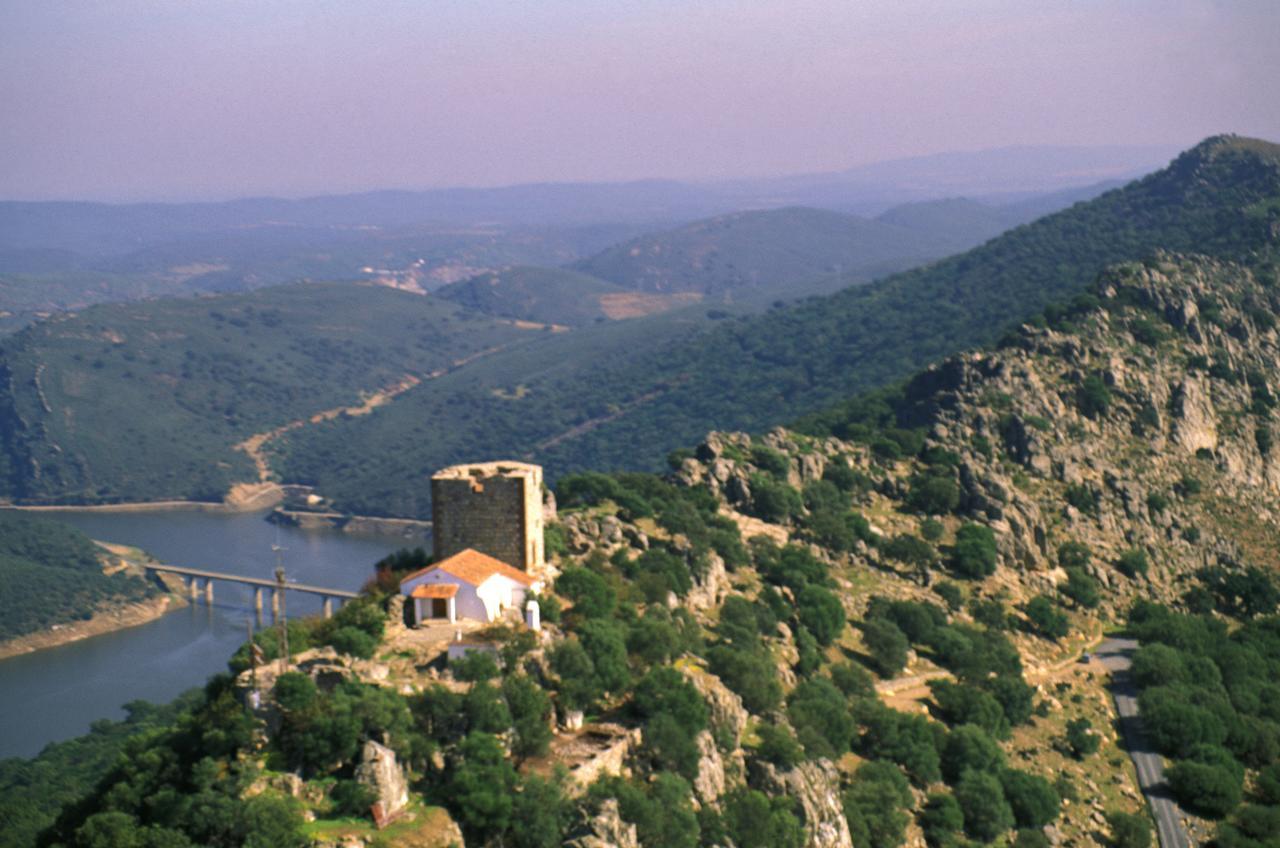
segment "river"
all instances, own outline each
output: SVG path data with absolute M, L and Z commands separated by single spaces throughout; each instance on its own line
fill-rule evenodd
M 165 702 L 226 668 L 227 659 L 246 638 L 246 624 L 254 617 L 249 587 L 215 582 L 213 608 L 200 604 L 177 610 L 148 624 L 0 661 L 0 757 L 35 755 L 48 743 L 83 734 L 94 720 L 124 717 L 123 704 L 136 699 Z M 264 513 L 232 514 L 191 510 L 121 513 L 86 511 L 49 513 L 46 517 L 72 524 L 95 539 L 140 547 L 162 562 L 250 576 L 272 578 L 276 555 L 271 548 L 277 541 L 285 549 L 281 554 L 288 577 L 304 583 L 356 591 L 372 574 L 372 564 L 389 552 L 418 543 L 391 536 L 353 536 L 334 531 L 277 528 L 264 520 Z M 288 614 L 319 613 L 320 599 L 297 593 L 287 593 Z

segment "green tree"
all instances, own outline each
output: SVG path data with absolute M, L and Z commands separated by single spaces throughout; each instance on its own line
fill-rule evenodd
M 476 732 L 468 735 L 459 746 L 459 763 L 448 776 L 446 790 L 441 799 L 471 839 L 482 843 L 497 837 L 509 829 L 514 803 L 514 792 L 517 781 L 516 774 L 498 739 L 488 733 Z
M 800 683 L 788 699 L 788 715 L 800 741 L 809 755 L 814 758 L 822 757 L 835 759 L 848 750 L 850 742 L 856 729 L 844 696 L 829 679 L 816 677 Z
M 877 671 L 885 678 L 895 677 L 906 665 L 910 645 L 905 635 L 897 625 L 890 621 L 879 618 L 872 618 L 864 621 L 862 631 L 864 640 Z
M 998 774 L 1005 796 L 1013 812 L 1017 826 L 1025 828 L 1040 828 L 1057 818 L 1061 804 L 1061 800 L 1051 784 L 1042 777 L 1013 769 L 1005 769 Z
M 941 772 L 948 782 L 954 785 L 968 772 L 974 771 L 988 773 L 994 773 L 1002 767 L 1004 762 L 1003 754 L 997 743 L 983 728 L 973 725 L 961 725 L 953 730 L 948 736 L 941 755 Z
M 521 759 L 544 754 L 547 750 L 552 736 L 551 723 L 552 704 L 543 689 L 526 675 L 509 675 L 502 683 L 502 693 L 510 712 L 514 736 L 512 743 L 512 754 Z
M 1150 848 L 1152 841 L 1152 828 L 1149 820 L 1146 816 L 1130 814 L 1120 811 L 1112 811 L 1105 816 L 1111 832 L 1111 840 L 1114 848 Z
M 727 829 L 735 844 L 743 848 L 800 848 L 804 845 L 804 828 L 793 811 L 794 801 L 784 796 L 772 798 L 752 789 L 739 789 L 727 798 L 724 805 L 724 815 Z
M 903 811 L 912 804 L 913 798 L 908 781 L 896 766 L 882 762 L 869 762 L 860 766 L 850 785 L 843 794 L 843 808 L 852 832 L 858 831 L 853 840 L 855 845 L 867 845 L 873 848 L 893 848 L 903 843 L 909 816 Z
M 563 774 L 558 774 L 549 779 L 544 779 L 536 775 L 531 775 L 523 779 L 520 790 L 513 799 L 511 819 L 513 824 L 505 838 L 515 848 L 554 848 L 563 844 L 566 831 L 572 822 L 573 806 L 565 796 Z
M 1067 723 L 1065 733 L 1065 742 L 1073 757 L 1081 759 L 1097 751 L 1100 745 L 1100 736 L 1093 729 L 1089 719 L 1081 717 L 1072 720 Z
M 829 646 L 843 631 L 846 621 L 846 615 L 842 604 L 837 596 L 825 588 L 815 585 L 809 585 L 801 589 L 797 597 L 798 615 L 801 624 L 811 632 L 821 646 Z
M 1045 638 L 1056 641 L 1065 637 L 1070 631 L 1070 624 L 1068 616 L 1054 603 L 1053 599 L 1045 595 L 1038 595 L 1026 604 L 1024 610 L 1033 631 Z
M 1170 788 L 1180 804 L 1190 811 L 1205 817 L 1218 819 L 1224 817 L 1240 803 L 1242 796 L 1241 773 L 1227 767 L 1188 760 L 1183 760 L 1174 764 L 1166 773 Z
M 1013 812 L 1004 796 L 1000 781 L 995 775 L 984 771 L 968 770 L 955 786 L 954 795 L 963 813 L 966 833 L 973 838 L 986 842 L 992 841 L 1002 833 L 1012 828 L 1015 823 Z
M 929 795 L 923 808 L 918 817 L 920 825 L 927 843 L 932 848 L 938 848 L 952 843 L 955 837 L 964 828 L 964 816 L 959 804 L 952 795 L 937 793 Z
M 575 613 L 585 618 L 603 618 L 611 615 L 616 605 L 616 594 L 605 578 L 594 572 L 578 566 L 567 566 L 555 583 L 556 592 L 573 601 Z
M 959 577 L 976 580 L 989 576 L 996 571 L 997 551 L 994 534 L 988 526 L 971 523 L 965 523 L 957 532 L 951 560 L 951 567 Z

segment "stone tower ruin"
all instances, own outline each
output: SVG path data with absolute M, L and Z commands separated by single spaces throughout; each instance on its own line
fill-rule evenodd
M 540 573 L 544 563 L 543 473 L 541 466 L 511 461 L 451 466 L 436 472 L 431 481 L 434 551 L 437 561 L 470 548 L 484 553 L 527 573 Z

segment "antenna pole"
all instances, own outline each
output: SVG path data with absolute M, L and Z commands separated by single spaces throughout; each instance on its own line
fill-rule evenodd
M 287 617 L 285 598 L 285 573 L 283 568 L 278 566 L 275 571 L 280 603 L 280 633 L 282 672 L 287 670 L 290 657 L 288 642 Z

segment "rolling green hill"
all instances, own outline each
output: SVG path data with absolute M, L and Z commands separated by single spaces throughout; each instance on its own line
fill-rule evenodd
M 846 270 L 851 277 L 868 277 L 891 268 L 898 270 L 945 253 L 923 232 L 818 209 L 788 208 L 775 210 L 735 213 L 699 221 L 677 229 L 628 240 L 572 266 L 577 270 L 633 290 L 664 293 L 697 292 L 707 295 L 733 293 L 743 289 L 765 289 L 777 297 L 785 297 L 790 284 L 825 275 L 835 281 Z
M 503 317 L 556 324 L 577 325 L 609 317 L 601 301 L 611 296 L 623 296 L 627 293 L 619 286 L 569 269 L 516 266 L 487 273 L 449 285 L 436 292 L 437 296 L 478 312 Z
M 0 348 L 0 377 L 6 390 L 0 398 L 0 496 L 25 501 L 91 502 L 171 498 L 220 499 L 234 481 L 251 481 L 257 476 L 248 456 L 233 446 L 248 437 L 331 408 L 359 404 L 364 396 L 412 377 L 421 379 L 487 349 L 522 343 L 537 332 L 464 312 L 454 304 L 379 287 L 317 284 L 288 286 L 217 298 L 160 300 L 138 304 L 104 305 L 41 322 L 7 339 Z
M 0 641 L 5 641 L 57 625 L 87 619 L 101 604 L 144 599 L 156 593 L 156 589 L 140 578 L 124 574 L 104 575 L 95 544 L 78 530 L 62 523 L 12 511 L 0 510 Z
M 585 359 L 575 350 L 575 334 L 539 341 L 539 356 L 559 366 L 548 371 L 497 357 L 483 364 L 493 380 L 507 379 L 500 392 L 488 383 L 469 385 L 464 375 L 420 387 L 367 419 L 331 422 L 290 435 L 281 468 L 287 478 L 312 481 L 344 507 L 422 515 L 425 503 L 405 504 L 394 497 L 431 469 L 458 461 L 496 455 L 522 455 L 547 464 L 552 474 L 585 467 L 655 467 L 668 450 L 692 441 L 709 428 L 759 430 L 820 409 L 852 393 L 903 378 L 918 367 L 966 347 L 993 342 L 1010 324 L 1083 291 L 1104 266 L 1162 248 L 1261 262 L 1274 261 L 1280 217 L 1280 147 L 1260 141 L 1218 136 L 1197 146 L 1156 174 L 1008 233 L 966 253 L 884 280 L 753 317 L 726 321 L 711 330 L 628 357 Z M 333 457 L 350 454 L 350 445 L 371 445 L 339 468 Z M 424 424 L 453 435 L 439 441 L 422 437 Z

